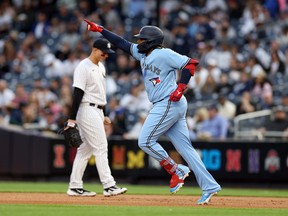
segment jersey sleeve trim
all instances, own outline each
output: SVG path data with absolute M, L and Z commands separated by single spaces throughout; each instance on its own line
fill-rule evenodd
M 187 60 L 180 69 L 180 70 L 184 70 L 182 69 L 185 68 L 187 64 L 188 64 L 191 59 L 192 58 L 188 58 Z

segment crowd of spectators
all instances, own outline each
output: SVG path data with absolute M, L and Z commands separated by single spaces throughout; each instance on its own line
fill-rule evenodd
M 164 45 L 182 54 L 199 60 L 200 64 L 196 73 L 191 79 L 185 92 L 189 105 L 187 117 L 193 119 L 199 109 L 207 107 L 210 114 L 203 120 L 210 121 L 213 115 L 219 115 L 222 121 L 227 123 L 227 133 L 221 131 L 221 140 L 233 135 L 233 131 L 228 132 L 234 117 L 241 114 L 272 108 L 278 105 L 288 106 L 288 5 L 285 0 L 186 0 L 182 1 L 172 0 L 159 1 L 147 0 L 45 0 L 1 0 L 0 5 L 0 125 L 17 125 L 26 129 L 33 129 L 56 132 L 63 124 L 69 114 L 71 103 L 73 71 L 80 60 L 87 57 L 92 43 L 100 34 L 87 31 L 83 18 L 89 19 L 122 36 L 128 40 L 134 41 L 133 35 L 144 25 L 158 25 L 165 33 Z M 116 135 L 124 138 L 137 137 L 137 130 L 151 106 L 147 98 L 143 85 L 140 66 L 138 62 L 118 49 L 105 63 L 107 70 L 107 112 L 112 121 L 112 127 L 107 129 L 107 135 Z M 198 139 L 195 122 L 190 127 L 191 139 Z M 206 128 L 198 122 L 197 128 Z M 211 104 L 217 104 L 212 109 Z

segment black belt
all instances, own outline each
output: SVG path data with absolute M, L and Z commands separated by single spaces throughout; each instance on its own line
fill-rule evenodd
M 104 110 L 104 107 L 106 106 L 97 105 L 93 103 L 89 103 L 89 106 L 96 107 L 100 109 Z

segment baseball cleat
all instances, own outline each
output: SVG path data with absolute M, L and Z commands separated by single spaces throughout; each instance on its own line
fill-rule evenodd
M 203 193 L 201 199 L 198 200 L 197 204 L 200 205 L 207 205 L 210 201 L 212 197 L 212 196 L 217 194 L 217 192 L 212 192 L 214 193 Z
M 177 165 L 176 173 L 172 175 L 172 177 L 170 181 L 170 192 L 173 194 L 177 193 L 184 184 L 184 182 L 185 178 L 189 176 L 190 171 L 188 167 L 180 164 Z
M 67 192 L 67 195 L 72 196 L 81 196 L 92 197 L 96 195 L 96 192 L 89 191 L 81 188 L 69 188 Z
M 115 196 L 126 193 L 126 191 L 129 189 L 125 188 L 120 188 L 116 185 L 115 185 L 113 186 L 112 186 L 108 188 L 104 189 L 103 194 L 106 197 Z

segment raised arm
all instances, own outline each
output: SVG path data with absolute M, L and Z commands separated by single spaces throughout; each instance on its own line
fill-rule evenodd
M 86 19 L 83 20 L 87 23 L 87 30 L 94 32 L 98 32 L 100 33 L 115 46 L 120 49 L 131 55 L 131 53 L 130 49 L 132 45 L 132 43 L 119 36 L 99 25 L 93 22 Z

